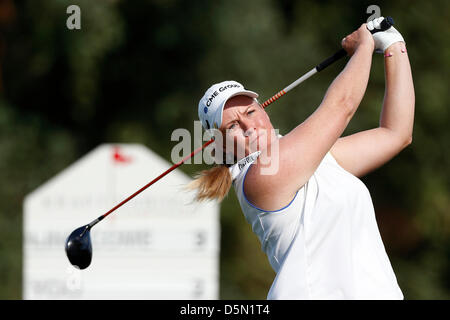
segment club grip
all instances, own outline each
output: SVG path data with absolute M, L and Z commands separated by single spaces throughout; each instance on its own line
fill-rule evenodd
M 343 49 L 341 49 L 331 56 L 323 61 L 319 64 L 316 67 L 316 69 L 319 73 L 321 71 L 336 61 L 346 56 L 347 52 Z M 389 16 L 384 18 L 382 22 L 380 24 L 380 29 L 375 29 L 371 31 L 372 34 L 389 29 L 390 27 L 394 25 L 394 21 L 392 17 Z
M 326 68 L 327 67 L 331 64 L 347 55 L 347 52 L 343 49 L 341 49 L 331 56 L 323 61 L 319 64 L 316 66 L 316 70 L 319 72 Z

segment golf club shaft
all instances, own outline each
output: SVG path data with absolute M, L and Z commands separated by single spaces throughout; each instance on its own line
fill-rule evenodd
M 334 54 L 323 61 L 314 68 L 302 76 L 282 90 L 263 103 L 262 106 L 264 108 L 278 99 L 307 79 L 316 73 L 321 71 L 330 65 L 347 55 L 347 52 L 343 49 L 341 49 Z M 380 23 L 380 29 L 375 29 L 369 32 L 373 33 L 372 34 L 389 29 L 394 23 L 392 17 L 387 17 Z
M 121 202 L 104 214 L 93 221 L 89 224 L 89 228 L 91 228 L 97 223 L 114 211 L 133 198 L 156 182 L 175 169 L 180 166 L 187 160 L 192 157 L 210 144 L 215 141 L 212 138 L 211 140 L 207 142 L 203 145 L 195 150 L 189 155 L 185 157 L 180 161 L 167 170 L 147 184 L 137 191 Z
M 313 75 L 318 72 L 317 68 L 314 68 L 308 72 L 289 85 L 285 88 L 270 98 L 261 105 L 264 108 L 268 106 L 270 104 L 277 100 L 291 90 L 307 79 Z
M 323 61 L 314 68 L 296 80 L 263 103 L 262 106 L 264 108 L 277 100 L 291 90 L 315 74 L 321 71 L 333 63 L 346 56 L 347 55 L 346 50 L 342 49 Z M 187 156 L 147 184 L 111 209 L 107 212 L 90 223 L 86 229 L 86 230 L 92 228 L 96 224 L 127 202 L 136 196 L 156 182 L 175 169 L 183 164 L 187 160 L 199 152 L 212 143 L 215 139 L 211 139 L 202 146 L 193 151 L 190 155 Z M 395 23 L 391 17 L 386 17 L 382 22 L 379 29 L 372 30 L 371 34 L 389 29 Z
M 104 214 L 93 221 L 89 225 L 89 229 L 99 222 L 114 211 L 133 198 L 156 182 L 169 173 L 175 169 L 180 166 L 187 160 L 202 150 L 214 141 L 214 139 L 211 139 L 202 146 L 193 151 L 191 154 L 187 156 L 160 175 L 156 178 L 121 202 Z M 280 97 L 310 77 L 317 72 L 316 67 L 298 79 L 293 83 L 263 103 L 262 105 L 264 108 L 275 101 Z

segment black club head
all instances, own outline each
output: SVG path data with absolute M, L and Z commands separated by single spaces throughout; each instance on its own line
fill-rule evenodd
M 71 264 L 80 269 L 85 269 L 90 265 L 92 258 L 92 247 L 90 235 L 90 228 L 88 224 L 75 230 L 70 234 L 66 241 L 65 248 L 66 254 Z

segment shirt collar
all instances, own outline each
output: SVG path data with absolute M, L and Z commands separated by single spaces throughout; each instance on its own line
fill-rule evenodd
M 229 170 L 233 180 L 237 177 L 247 164 L 253 163 L 258 157 L 260 155 L 261 151 L 257 151 L 253 153 L 240 160 L 235 164 L 230 167 Z
M 232 177 L 233 181 L 240 173 L 243 170 L 247 164 L 252 163 L 257 159 L 261 152 L 262 151 L 257 151 L 253 153 L 240 160 L 235 164 L 229 167 L 229 171 Z M 283 136 L 284 135 L 278 134 L 277 135 L 278 139 L 282 138 Z

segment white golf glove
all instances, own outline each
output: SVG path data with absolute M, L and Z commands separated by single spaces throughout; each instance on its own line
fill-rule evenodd
M 394 43 L 399 42 L 405 42 L 401 34 L 392 26 L 390 28 L 384 31 L 380 31 L 373 34 L 373 37 L 375 45 L 375 52 L 380 53 L 384 53 L 385 50 Z M 379 17 L 368 22 L 367 25 L 368 30 L 371 31 L 375 29 L 380 29 L 380 23 L 383 21 L 384 17 Z

